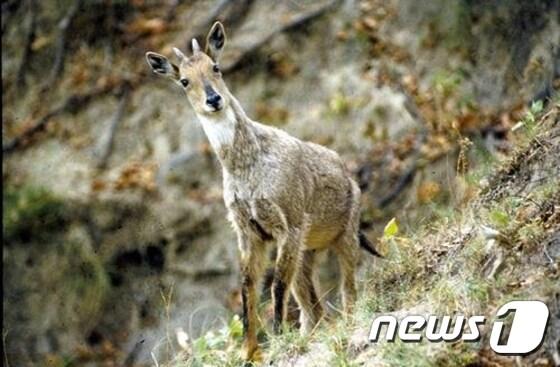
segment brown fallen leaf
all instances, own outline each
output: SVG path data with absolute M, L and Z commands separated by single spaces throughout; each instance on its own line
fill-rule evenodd
M 107 183 L 104 181 L 100 179 L 95 179 L 91 182 L 91 186 L 90 187 L 93 192 L 99 192 L 105 190 L 107 187 Z
M 114 188 L 117 190 L 121 190 L 139 188 L 149 192 L 155 191 L 156 187 L 155 177 L 156 175 L 156 164 L 152 163 L 147 163 L 133 162 L 123 168 L 118 179 L 114 183 Z
M 438 195 L 441 191 L 441 188 L 439 184 L 433 181 L 423 181 L 419 186 L 417 190 L 417 198 L 419 202 L 425 204 L 433 201 Z
M 51 43 L 51 39 L 48 37 L 44 36 L 40 36 L 35 39 L 31 46 L 31 48 L 33 51 L 37 51 L 43 48 Z
M 140 35 L 144 35 L 161 34 L 167 30 L 167 26 L 166 22 L 162 19 L 158 18 L 147 19 L 143 18 L 138 18 L 130 23 L 126 28 L 126 32 Z

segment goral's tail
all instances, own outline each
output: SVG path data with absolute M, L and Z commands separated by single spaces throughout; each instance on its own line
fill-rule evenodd
M 360 247 L 372 255 L 382 258 L 384 257 L 376 250 L 371 242 L 370 242 L 362 231 L 359 231 L 358 234 L 359 243 Z

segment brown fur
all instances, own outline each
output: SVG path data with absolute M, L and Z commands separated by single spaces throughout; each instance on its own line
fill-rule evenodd
M 274 331 L 280 332 L 285 315 L 290 289 L 301 309 L 301 331 L 310 332 L 323 315 L 323 308 L 314 285 L 314 265 L 317 251 L 331 249 L 338 257 L 342 275 L 341 287 L 344 310 L 349 313 L 356 298 L 355 273 L 359 246 L 358 235 L 360 190 L 345 168 L 337 153 L 319 145 L 301 141 L 278 129 L 250 120 L 214 68 L 225 43 L 225 33 L 221 24 L 216 23 L 209 32 L 207 50 L 210 56 L 197 50 L 198 45 L 194 44 L 194 55 L 188 59 L 176 51 L 182 59 L 179 67 L 170 64 L 163 56 L 151 53 L 147 55 L 149 63 L 156 72 L 178 81 L 184 78 L 188 79 L 187 96 L 198 116 L 215 150 L 223 169 L 224 199 L 229 218 L 237 234 L 241 257 L 242 291 L 244 315 L 244 357 L 252 360 L 258 348 L 256 335 L 258 324 L 257 310 L 259 282 L 262 276 L 269 246 L 277 246 L 272 295 L 274 306 Z M 219 110 L 209 111 L 207 99 L 208 85 L 221 96 L 222 104 Z

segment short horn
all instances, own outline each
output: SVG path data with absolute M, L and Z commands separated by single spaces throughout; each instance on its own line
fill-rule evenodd
M 192 46 L 192 50 L 195 54 L 199 52 L 200 52 L 201 49 L 200 46 L 198 42 L 194 37 L 191 42 Z
M 179 60 L 180 61 L 186 60 L 187 59 L 185 55 L 179 49 L 174 47 L 173 50 L 176 56 Z

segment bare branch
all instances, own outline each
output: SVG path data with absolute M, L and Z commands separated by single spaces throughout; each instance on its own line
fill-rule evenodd
M 26 36 L 25 44 L 21 61 L 18 70 L 16 78 L 16 82 L 17 86 L 21 88 L 25 86 L 25 74 L 29 66 L 33 52 L 32 45 L 35 40 L 36 36 L 37 18 L 37 5 L 35 0 L 28 0 L 29 10 L 29 23 L 28 30 Z
M 416 174 L 418 168 L 416 162 L 413 162 L 411 165 L 399 179 L 391 192 L 384 197 L 378 201 L 377 206 L 380 208 L 384 208 L 397 198 L 405 188 L 412 183 Z
M 57 42 L 56 53 L 54 63 L 49 77 L 43 88 L 46 88 L 52 84 L 63 72 L 66 53 L 68 45 L 68 33 L 71 28 L 72 23 L 80 8 L 83 0 L 76 0 L 65 16 L 59 23 L 58 25 L 60 32 Z
M 164 18 L 166 22 L 170 22 L 175 19 L 176 11 L 181 2 L 181 0 L 172 0 Z
M 222 66 L 222 70 L 229 71 L 238 68 L 249 55 L 253 54 L 264 45 L 266 44 L 278 34 L 294 29 L 316 19 L 334 8 L 340 0 L 333 0 L 324 4 L 314 7 L 306 12 L 300 13 L 289 18 L 282 24 L 272 29 L 268 32 L 264 33 L 262 37 L 249 44 L 235 56 L 231 58 Z
M 2 149 L 3 153 L 7 155 L 14 152 L 18 148 L 23 145 L 36 134 L 44 130 L 51 119 L 59 115 L 66 113 L 75 113 L 77 112 L 86 106 L 93 100 L 98 97 L 106 95 L 113 91 L 115 87 L 111 85 L 101 87 L 97 87 L 85 94 L 75 94 L 69 97 L 59 106 L 51 110 L 37 120 L 33 126 L 26 130 L 21 134 L 3 146 Z M 128 83 L 128 81 L 124 81 L 123 83 Z
M 9 24 L 20 7 L 21 1 L 17 0 L 8 1 L 2 2 L 1 7 L 1 31 L 3 35 L 7 28 L 8 24 Z
M 108 160 L 112 153 L 114 145 L 114 139 L 116 131 L 117 131 L 125 111 L 130 95 L 130 88 L 126 83 L 122 89 L 120 100 L 116 111 L 109 125 L 106 133 L 101 138 L 96 154 L 99 158 L 98 159 L 97 168 L 102 169 L 106 167 Z
M 193 36 L 194 37 L 189 37 L 186 41 L 187 44 L 190 44 L 190 38 L 201 36 L 207 29 L 220 15 L 229 4 L 233 3 L 233 0 L 220 0 L 210 11 L 207 17 L 197 25 L 197 30 Z
M 208 29 L 214 21 L 218 19 L 227 24 L 229 30 L 234 24 L 238 24 L 247 15 L 248 11 L 254 0 L 243 0 L 239 1 L 229 0 L 220 0 L 209 12 L 208 16 L 207 16 L 195 26 L 194 30 L 185 40 L 185 47 L 188 49 L 192 38 L 203 39 Z
M 412 118 L 416 121 L 420 131 L 417 136 L 412 154 L 412 161 L 409 166 L 404 172 L 399 179 L 391 192 L 377 202 L 378 208 L 384 208 L 396 199 L 414 180 L 414 178 L 420 167 L 426 164 L 420 164 L 421 155 L 420 148 L 426 141 L 428 136 L 427 123 L 420 111 L 413 98 L 403 86 L 399 83 L 397 83 L 396 87 L 405 97 L 405 101 L 404 106 Z

